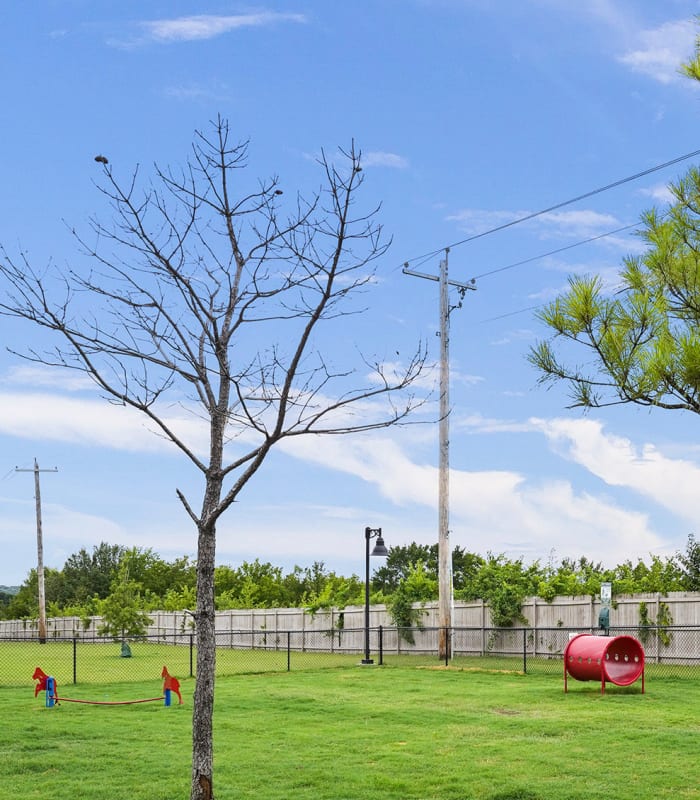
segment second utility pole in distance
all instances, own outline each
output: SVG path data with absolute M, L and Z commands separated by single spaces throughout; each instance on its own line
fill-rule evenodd
M 38 634 L 40 643 L 46 643 L 47 635 L 45 589 L 43 559 L 43 541 L 41 507 L 40 487 L 39 472 L 57 472 L 58 468 L 47 469 L 41 470 L 36 459 L 34 459 L 34 469 L 21 469 L 17 466 L 15 472 L 34 472 L 35 484 L 36 517 L 37 533 L 37 569 L 39 614 L 38 625 Z

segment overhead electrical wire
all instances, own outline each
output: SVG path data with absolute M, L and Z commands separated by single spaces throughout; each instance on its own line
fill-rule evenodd
M 538 304 L 519 309 L 516 311 L 507 312 L 499 315 L 479 320 L 480 324 L 481 323 L 491 322 L 518 315 L 525 312 L 535 310 L 542 308 L 542 304 Z
M 699 149 L 659 164 L 647 169 L 576 196 L 543 209 L 523 216 L 489 229 L 416 257 L 404 261 L 402 265 L 426 260 L 445 251 L 445 249 L 451 249 L 494 233 L 501 231 L 588 198 L 633 181 L 693 157 L 700 155 Z
M 601 234 L 540 254 L 473 276 L 472 281 L 499 273 L 519 266 L 539 260 L 546 257 L 558 254 L 589 243 L 638 227 L 638 223 L 636 222 Z
M 471 279 L 474 281 L 478 278 L 486 277 L 553 255 L 569 250 L 582 245 L 587 244 L 630 229 L 637 227 L 638 223 L 633 223 L 575 243 L 522 260 L 486 272 Z M 517 310 L 481 320 L 481 322 L 491 322 L 540 308 L 543 306 L 539 305 L 530 306 Z

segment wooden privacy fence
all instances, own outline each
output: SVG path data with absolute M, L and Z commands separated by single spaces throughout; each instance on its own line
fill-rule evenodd
M 700 641 L 690 641 L 698 634 L 673 635 L 671 629 L 688 629 L 700 626 L 700 593 L 659 593 L 615 597 L 610 613 L 610 628 L 641 637 L 650 654 L 650 660 L 684 658 L 700 649 Z M 216 612 L 216 630 L 224 639 L 227 632 L 248 632 L 272 637 L 277 632 L 317 635 L 331 653 L 339 648 L 362 652 L 364 623 L 364 606 L 350 606 L 310 614 L 304 609 L 293 608 L 224 610 Z M 557 597 L 551 603 L 535 597 L 526 599 L 522 606 L 525 634 L 528 652 L 535 656 L 549 657 L 563 653 L 569 632 L 597 630 L 601 604 L 596 598 L 584 597 Z M 455 631 L 470 630 L 470 638 L 479 634 L 482 643 L 478 649 L 491 653 L 513 649 L 507 642 L 509 628 L 495 636 L 489 608 L 483 601 L 454 601 L 452 627 Z M 387 640 L 387 650 L 394 652 L 419 654 L 438 649 L 428 642 L 428 631 L 438 631 L 438 615 L 437 602 L 415 607 L 420 611 L 420 624 L 413 636 L 403 636 L 397 632 L 395 645 Z M 150 614 L 152 621 L 146 632 L 146 637 L 172 641 L 193 631 L 192 616 L 184 612 L 155 611 Z M 101 618 L 59 617 L 48 619 L 48 637 L 55 639 L 96 639 Z M 36 620 L 2 620 L 0 624 L 0 638 L 33 639 L 37 637 Z M 384 605 L 373 605 L 370 611 L 370 628 L 396 631 Z

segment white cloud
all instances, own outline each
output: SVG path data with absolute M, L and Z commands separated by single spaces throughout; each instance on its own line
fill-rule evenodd
M 638 46 L 618 58 L 618 60 L 636 72 L 646 75 L 661 83 L 666 84 L 676 80 L 683 80 L 678 71 L 681 64 L 692 54 L 697 29 L 693 20 L 680 20 L 665 23 L 656 29 L 641 31 L 638 36 Z M 687 81 L 687 85 L 692 85 L 692 81 Z
M 240 28 L 249 27 L 259 27 L 282 22 L 295 22 L 302 23 L 307 20 L 303 14 L 267 12 L 224 16 L 208 15 L 197 15 L 181 17 L 173 19 L 162 19 L 141 23 L 141 27 L 147 34 L 150 39 L 163 43 L 204 40 L 216 37 Z
M 426 363 L 419 377 L 412 383 L 412 387 L 415 392 L 421 391 L 425 397 L 432 395 L 439 390 L 440 372 L 440 364 L 436 361 Z M 468 386 L 473 386 L 484 382 L 485 378 L 483 376 L 462 372 L 453 362 L 450 366 L 449 375 L 451 386 L 463 385 Z M 397 381 L 405 374 L 405 365 L 398 361 L 394 362 L 386 361 L 381 365 L 384 373 L 389 379 Z M 366 375 L 368 382 L 379 385 L 383 382 L 377 373 Z
M 452 366 L 450 366 L 450 384 L 455 385 L 460 384 L 469 386 L 473 386 L 482 383 L 486 380 L 484 376 L 461 372 L 460 370 L 456 369 Z
M 500 337 L 489 342 L 490 345 L 499 347 L 509 345 L 515 342 L 532 341 L 535 337 L 534 331 L 527 329 L 511 329 L 505 331 Z M 529 312 L 539 307 L 537 306 L 532 306 L 515 313 L 517 314 Z M 528 299 L 541 299 L 532 296 L 528 294 Z
M 629 30 L 634 24 L 633 20 L 626 11 L 622 9 L 619 0 L 588 0 L 588 2 L 580 4 L 577 9 L 580 13 L 587 14 L 603 23 L 603 24 L 612 29 L 623 33 Z
M 406 370 L 406 365 L 397 359 L 396 361 L 385 361 L 380 364 L 382 371 L 382 375 L 375 371 L 367 374 L 365 377 L 368 382 L 375 386 L 382 386 L 384 382 L 383 374 L 389 381 L 397 381 L 401 380 Z M 412 386 L 414 390 L 421 390 L 427 395 L 435 391 L 438 385 L 439 379 L 439 362 L 427 362 L 417 379 L 413 382 Z
M 460 230 L 469 235 L 477 235 L 522 220 L 519 224 L 538 231 L 541 239 L 547 239 L 555 236 L 581 239 L 588 238 L 619 228 L 623 224 L 612 214 L 603 214 L 589 209 L 554 211 L 532 217 L 536 212 L 524 210 L 503 210 L 463 209 L 445 218 L 449 221 L 456 222 Z
M 651 528 L 645 514 L 619 506 L 610 500 L 575 491 L 568 481 L 543 479 L 529 481 L 519 472 L 504 470 L 452 470 L 450 490 L 452 545 L 460 545 L 473 552 L 502 551 L 512 556 L 540 557 L 554 548 L 563 555 L 574 557 L 584 554 L 610 564 L 622 561 L 634 553 L 642 555 L 663 549 L 665 543 Z M 415 463 L 392 438 L 375 436 L 368 438 L 358 437 L 340 442 L 332 437 L 320 441 L 296 441 L 285 445 L 286 452 L 298 458 L 351 474 L 375 486 L 392 503 L 410 508 L 430 508 L 437 514 L 438 470 L 433 465 Z M 472 422 L 486 432 L 533 430 L 537 426 L 477 419 Z
M 230 93 L 226 84 L 218 84 L 214 86 L 204 85 L 190 82 L 190 83 L 179 85 L 172 85 L 165 88 L 163 92 L 166 97 L 179 101 L 187 102 L 198 101 L 225 101 L 230 99 Z
M 606 433 L 601 422 L 588 419 L 562 419 L 542 420 L 532 419 L 533 424 L 541 430 L 560 455 L 579 464 L 612 486 L 629 488 L 696 524 L 700 518 L 697 500 L 697 488 L 700 483 L 700 466 L 687 460 L 666 458 L 653 444 L 645 444 L 639 447 L 626 438 Z
M 676 199 L 667 184 L 663 183 L 640 190 L 640 194 L 651 198 L 656 203 L 665 205 L 672 204 Z
M 682 77 L 679 72 L 679 67 L 692 53 L 697 29 L 694 20 L 689 18 L 667 21 L 655 28 L 642 29 L 638 18 L 645 9 L 613 0 L 590 0 L 578 5 L 577 11 L 599 21 L 615 38 L 617 51 L 625 51 L 615 59 L 637 73 L 646 75 L 661 83 L 666 84 L 676 81 L 684 81 L 686 86 L 695 88 L 695 83 Z M 663 11 L 662 4 L 656 4 Z M 569 8 L 565 2 L 567 13 Z
M 460 230 L 470 235 L 477 235 L 501 226 L 514 222 L 520 218 L 528 216 L 531 212 L 526 211 L 463 209 L 445 217 L 447 221 L 456 222 Z
M 19 386 L 29 387 L 33 389 L 42 388 L 70 391 L 96 391 L 96 384 L 83 372 L 32 364 L 25 364 L 20 366 L 13 366 L 9 368 L 4 378 L 0 379 L 0 383 Z
M 44 528 L 44 563 L 51 568 L 61 568 L 69 556 L 85 547 L 88 551 L 100 541 L 113 543 L 128 544 L 127 532 L 118 524 L 106 518 L 81 512 L 56 503 L 44 502 L 42 509 Z M 13 583 L 22 581 L 32 568 L 36 568 L 37 558 L 33 499 L 19 504 L 0 497 L 0 539 L 6 556 L 0 569 L 0 583 Z M 143 536 L 140 541 L 134 541 L 133 545 L 143 546 Z M 31 489 L 26 493 L 31 498 Z
M 603 232 L 620 227 L 621 223 L 616 217 L 610 214 L 602 214 L 595 211 L 582 209 L 584 210 L 571 210 L 550 212 L 539 217 L 535 221 L 545 229 L 559 235 L 571 236 L 577 238 L 585 238 L 597 235 Z
M 608 565 L 622 562 L 634 554 L 644 557 L 650 553 L 664 549 L 664 542 L 651 528 L 646 515 L 620 506 L 609 500 L 584 492 L 576 492 L 568 481 L 547 481 L 536 487 L 530 487 L 523 493 L 519 504 L 510 509 L 502 503 L 491 509 L 491 518 L 484 521 L 493 535 L 509 543 L 511 551 L 538 557 L 555 549 L 563 557 L 575 557 L 585 555 Z
M 485 417 L 480 414 L 473 414 L 464 416 L 455 416 L 451 419 L 454 431 L 458 431 L 462 430 L 469 433 L 519 433 L 530 432 L 532 429 L 532 424 L 525 422 Z
M 9 435 L 34 440 L 44 440 L 105 447 L 123 451 L 138 452 L 172 452 L 174 446 L 148 428 L 142 414 L 128 407 L 117 406 L 100 399 L 90 400 L 45 393 L 21 393 L 1 392 L 0 397 L 0 434 Z M 179 416 L 172 413 L 163 417 L 173 429 L 186 440 L 196 452 L 206 452 L 206 425 L 201 421 L 183 414 Z
M 474 552 L 494 551 L 537 559 L 554 548 L 564 557 L 582 555 L 615 564 L 637 553 L 640 557 L 663 550 L 666 543 L 654 532 L 646 515 L 605 493 L 578 492 L 568 480 L 509 469 L 451 469 L 451 542 Z M 600 423 L 590 420 L 547 419 L 505 420 L 477 415 L 455 417 L 453 421 L 453 448 L 465 432 L 484 435 L 542 435 L 558 455 L 597 476 L 609 486 L 625 487 L 688 521 L 698 522 L 697 486 L 700 481 L 700 466 L 686 460 L 668 458 L 651 444 L 636 446 L 627 439 L 606 433 Z M 437 514 L 438 474 L 433 447 L 436 437 L 435 426 L 409 427 L 350 437 L 299 437 L 281 442 L 279 452 L 300 462 L 347 474 L 371 486 L 387 501 L 385 514 L 408 513 L 414 527 L 402 533 L 401 543 L 433 537 L 432 527 L 419 521 Z M 0 398 L 0 433 L 32 439 L 51 439 L 131 452 L 172 451 L 172 447 L 145 429 L 141 416 L 130 410 L 95 401 L 46 394 L 16 395 L 1 393 Z M 313 537 L 305 536 L 302 523 L 290 522 L 283 535 L 274 536 L 275 520 L 256 520 L 256 539 L 253 545 L 259 557 L 283 557 L 284 547 L 301 555 L 314 550 Z M 323 542 L 327 558 L 347 553 L 363 510 L 355 513 L 341 502 L 342 515 L 336 515 L 330 502 L 324 513 L 339 517 L 331 537 Z M 192 532 L 185 518 L 178 517 L 177 536 L 148 529 L 152 546 L 190 549 Z M 104 531 L 101 538 L 128 544 L 138 533 L 97 518 L 81 522 L 85 529 Z M 203 447 L 207 430 L 196 420 L 173 416 L 171 423 Z M 289 528 L 299 527 L 299 539 L 289 535 Z M 417 451 L 431 452 L 422 462 L 416 455 Z M 64 557 L 77 549 L 71 539 Z M 276 519 L 289 518 L 289 508 Z M 69 532 L 71 521 L 62 526 Z
M 385 167 L 397 169 L 405 169 L 410 165 L 407 159 L 399 155 L 393 153 L 378 151 L 372 151 L 362 154 L 361 162 L 363 167 Z
M 175 445 L 167 439 L 158 426 L 135 408 L 109 403 L 103 397 L 88 398 L 41 391 L 0 391 L 0 434 L 37 441 L 49 441 L 109 448 L 117 451 L 173 454 L 177 452 Z M 206 456 L 209 449 L 209 429 L 205 418 L 198 407 L 187 402 L 172 402 L 153 409 L 166 426 L 198 457 Z M 390 417 L 393 412 L 390 398 L 382 397 L 358 400 L 348 407 L 342 407 L 327 415 L 324 425 L 342 427 L 376 422 Z M 249 426 L 238 426 L 233 419 L 226 454 L 232 460 L 240 456 L 242 450 L 260 443 L 261 436 Z M 52 380 L 60 378 L 60 372 L 41 369 L 25 371 L 21 368 L 12 374 L 32 383 L 35 378 L 46 382 L 47 387 L 53 386 Z M 434 407 L 427 401 L 414 415 L 414 422 L 426 421 L 426 415 L 435 417 Z M 434 384 L 428 371 L 425 380 L 416 381 L 415 389 L 432 391 Z M 332 406 L 334 401 L 319 394 L 314 399 L 313 407 Z M 384 365 L 390 380 L 394 369 L 400 372 L 399 364 Z M 66 387 L 57 382 L 60 388 L 85 388 L 82 384 Z M 368 374 L 367 379 L 371 384 L 373 376 Z

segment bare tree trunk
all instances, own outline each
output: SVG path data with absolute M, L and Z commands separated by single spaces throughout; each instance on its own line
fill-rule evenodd
M 216 653 L 214 591 L 215 545 L 215 524 L 201 524 L 198 533 L 197 591 L 196 630 L 197 658 L 193 718 L 193 734 L 191 800 L 213 800 L 213 713 Z

